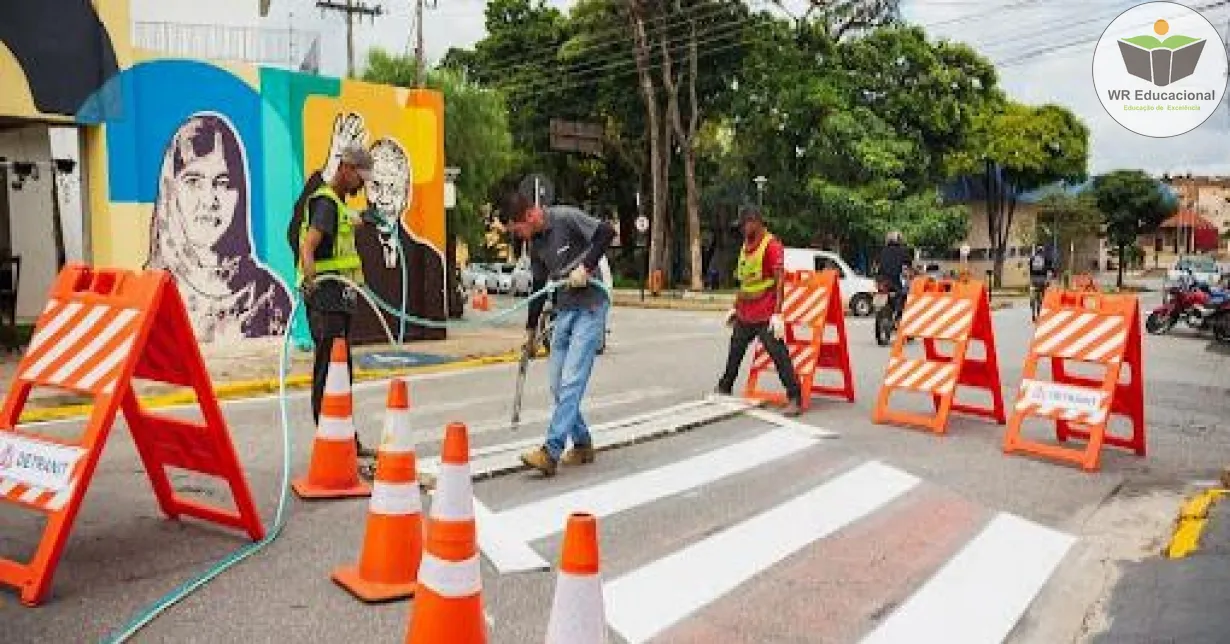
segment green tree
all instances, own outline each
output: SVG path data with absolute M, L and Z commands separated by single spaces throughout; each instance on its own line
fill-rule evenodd
M 456 206 L 446 212 L 447 249 L 446 254 L 449 275 L 453 275 L 456 267 L 456 242 L 459 238 L 471 248 L 476 249 L 483 245 L 486 227 L 482 209 L 490 202 L 489 196 L 497 183 L 511 168 L 514 156 L 505 103 L 499 92 L 485 88 L 467 79 L 466 72 L 452 68 L 442 67 L 428 71 L 426 86 L 439 91 L 444 95 L 445 151 L 447 165 L 462 170 L 456 181 Z M 395 56 L 378 49 L 370 51 L 364 80 L 405 87 L 413 86 L 415 62 L 411 56 Z
M 1091 190 L 1093 198 L 1102 214 L 1108 240 L 1118 248 L 1118 267 L 1117 286 L 1122 288 L 1127 249 L 1135 245 L 1140 235 L 1154 232 L 1163 221 L 1178 209 L 1178 200 L 1164 190 L 1161 183 L 1140 170 L 1119 170 L 1095 177 Z
M 981 177 L 986 201 L 987 224 L 994 262 L 994 283 L 1001 283 L 1005 253 L 1019 198 L 1023 194 L 1060 181 L 1079 182 L 1086 178 L 1088 129 L 1072 112 L 1058 105 L 1030 106 L 1008 100 L 1002 106 L 992 103 L 979 116 L 969 144 L 961 153 L 953 155 L 952 166 L 955 173 Z

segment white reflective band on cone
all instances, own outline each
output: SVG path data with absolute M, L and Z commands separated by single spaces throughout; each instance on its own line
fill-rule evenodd
M 482 588 L 480 566 L 477 554 L 461 562 L 446 561 L 424 551 L 418 574 L 418 582 L 423 586 L 443 597 L 457 599 L 467 598 L 480 592 Z
M 322 414 L 320 418 L 316 435 L 319 438 L 330 440 L 352 440 L 355 433 L 355 427 L 351 418 L 335 418 Z
M 431 517 L 444 520 L 457 521 L 474 519 L 473 496 L 469 466 L 441 463 L 437 475 L 436 490 L 430 511 Z
M 395 409 L 386 412 L 382 442 L 380 447 L 382 451 L 402 453 L 414 451 L 414 443 L 410 423 L 409 410 Z
M 324 391 L 325 394 L 345 394 L 351 392 L 351 386 L 347 363 L 331 363 L 328 369 Z
M 601 580 L 600 575 L 576 576 L 562 572 L 558 577 L 545 644 L 597 644 L 606 642 L 606 627 Z
M 420 489 L 417 482 L 403 483 L 392 483 L 377 481 L 373 485 L 371 497 L 370 511 L 377 514 L 390 515 L 407 515 L 421 512 L 421 500 Z

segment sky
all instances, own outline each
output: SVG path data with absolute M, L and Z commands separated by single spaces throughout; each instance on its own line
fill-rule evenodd
M 1162 139 L 1141 136 L 1117 124 L 1102 107 L 1092 82 L 1092 56 L 1097 39 L 1118 14 L 1143 2 L 1116 0 L 903 0 L 903 17 L 924 27 L 932 39 L 960 40 L 974 47 L 999 66 L 1001 85 L 1015 98 L 1030 104 L 1053 103 L 1063 105 L 1080 116 L 1090 130 L 1090 173 L 1095 174 L 1119 168 L 1140 168 L 1155 174 L 1230 174 L 1230 110 L 1224 105 L 1201 126 L 1183 135 Z M 319 30 L 323 35 L 322 74 L 345 74 L 345 27 L 339 14 L 322 17 L 313 0 L 273 0 L 268 18 L 255 20 L 257 0 L 133 0 L 134 18 L 243 24 L 258 21 L 263 27 Z M 437 6 L 425 10 L 424 42 L 427 60 L 436 61 L 451 47 L 470 47 L 484 36 L 483 15 L 485 0 L 436 0 Z M 354 29 L 359 62 L 368 48 L 375 45 L 394 52 L 413 52 L 413 0 L 362 0 L 370 5 L 381 4 L 385 13 L 373 23 L 365 20 Z M 1225 38 L 1230 27 L 1230 5 L 1202 12 Z M 807 4 L 805 0 L 786 0 L 787 9 L 796 13 Z M 548 4 L 566 11 L 573 0 L 548 0 Z M 1186 5 L 1198 9 L 1214 0 L 1187 0 Z M 765 0 L 752 0 L 754 9 L 770 9 Z M 1042 55 L 1031 55 L 1042 49 L 1054 49 Z M 208 7 L 209 16 L 201 16 L 202 6 Z

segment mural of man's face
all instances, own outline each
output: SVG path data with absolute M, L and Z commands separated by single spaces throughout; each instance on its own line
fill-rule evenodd
M 186 236 L 196 246 L 213 247 L 229 227 L 234 217 L 239 193 L 233 187 L 223 152 L 223 146 L 219 144 L 208 154 L 198 157 L 189 162 L 176 177 L 174 203 L 181 216 Z
M 368 202 L 386 216 L 400 216 L 408 205 L 409 195 L 409 169 L 406 157 L 392 154 L 381 154 L 379 150 L 373 150 L 374 161 L 371 181 L 366 186 Z

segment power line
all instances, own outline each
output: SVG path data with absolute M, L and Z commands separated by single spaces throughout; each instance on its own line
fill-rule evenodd
M 353 24 L 355 15 L 366 16 L 373 19 L 383 14 L 383 7 L 379 5 L 373 7 L 365 4 L 360 0 L 347 0 L 343 3 L 335 2 L 331 0 L 317 0 L 316 5 L 322 12 L 335 11 L 344 14 L 346 22 L 348 77 L 354 77 L 354 47 Z

